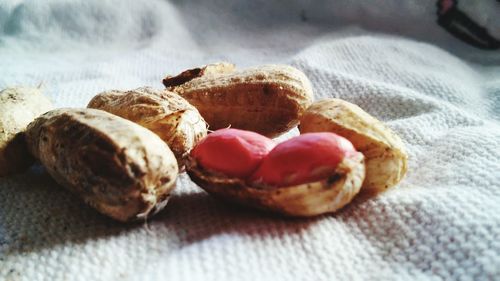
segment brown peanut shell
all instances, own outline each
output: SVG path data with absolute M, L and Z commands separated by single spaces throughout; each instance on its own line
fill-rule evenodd
M 5 89 L 0 92 L 0 177 L 19 172 L 21 172 L 29 167 L 34 161 L 33 157 L 30 155 L 25 143 L 24 134 L 26 128 L 30 122 L 40 115 L 52 109 L 53 107 L 49 99 L 44 96 L 39 88 L 32 88 L 19 87 L 15 88 L 9 88 Z
M 362 187 L 362 192 L 368 194 L 374 195 L 384 191 L 400 182 L 406 173 L 408 157 L 404 144 L 399 137 L 393 131 L 380 121 L 373 117 L 356 105 L 340 99 L 328 99 L 316 102 L 308 108 L 301 118 L 299 127 L 300 133 L 321 132 L 333 132 L 350 140 L 356 149 L 364 154 L 366 166 L 366 177 Z
M 147 218 L 165 206 L 170 192 L 174 188 L 178 170 L 177 163 L 173 154 L 168 147 L 160 138 L 150 131 L 132 122 L 104 111 L 93 109 L 58 109 L 49 112 L 38 118 L 28 126 L 26 136 L 28 146 L 33 155 L 38 158 L 52 177 L 61 185 L 79 196 L 87 203 L 102 213 L 114 219 L 124 222 Z
M 181 97 L 173 92 L 156 90 L 148 87 L 144 87 L 128 91 L 120 91 L 114 90 L 101 93 L 92 98 L 87 107 L 103 110 L 134 122 L 152 131 L 168 144 L 176 157 L 180 168 L 183 166 L 184 158 L 199 140 L 207 135 L 207 126 L 204 120 L 199 113 L 198 110 Z
M 188 157 L 187 170 L 190 177 L 195 183 L 211 194 L 224 200 L 259 209 L 271 211 L 294 217 L 309 217 L 337 211 L 350 202 L 359 191 L 365 175 L 364 157 L 361 153 L 357 153 L 341 162 L 334 174 L 324 180 L 298 185 L 282 187 L 255 187 L 248 184 L 242 179 L 224 176 L 202 168 L 193 157 Z
M 229 127 L 254 131 L 269 137 L 275 137 L 289 130 L 298 124 L 298 119 L 308 106 L 312 103 L 313 95 L 311 84 L 307 77 L 299 70 L 290 66 L 282 65 L 268 65 L 236 71 L 230 64 L 221 63 L 186 71 L 175 77 L 166 77 L 163 82 L 167 89 L 176 92 L 197 108 L 212 130 Z

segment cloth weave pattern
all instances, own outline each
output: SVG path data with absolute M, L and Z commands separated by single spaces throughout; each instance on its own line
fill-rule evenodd
M 225 204 L 210 197 L 182 174 L 167 208 L 146 224 L 126 225 L 111 221 L 85 205 L 77 197 L 58 186 L 39 165 L 25 173 L 0 179 L 0 280 L 492 280 L 500 278 L 500 77 L 500 53 L 475 49 L 454 38 L 435 23 L 435 1 L 376 1 L 385 8 L 351 1 L 321 1 L 315 4 L 304 1 L 277 2 L 259 1 L 119 1 L 22 1 L 8 0 L 0 2 L 0 87 L 43 84 L 47 93 L 58 107 L 84 107 L 93 95 L 104 90 L 148 86 L 162 88 L 161 80 L 165 74 L 174 74 L 187 68 L 221 60 L 231 61 L 242 67 L 271 63 L 290 64 L 304 71 L 313 84 L 316 100 L 331 97 L 341 98 L 356 104 L 383 121 L 401 136 L 409 152 L 409 173 L 398 186 L 377 198 L 355 201 L 336 214 L 309 219 L 290 219 Z M 282 138 L 298 134 L 296 128 Z

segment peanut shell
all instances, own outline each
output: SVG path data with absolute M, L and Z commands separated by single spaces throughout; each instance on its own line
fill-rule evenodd
M 281 187 L 270 187 L 262 188 L 249 185 L 242 179 L 227 176 L 203 169 L 192 156 L 187 163 L 187 170 L 190 177 L 195 183 L 211 194 L 224 200 L 255 208 L 271 211 L 294 217 L 309 217 L 337 211 L 350 202 L 359 191 L 365 175 L 364 157 L 360 152 L 349 158 L 345 158 L 338 166 L 334 174 L 322 180 L 310 183 Z
M 374 195 L 384 191 L 400 182 L 406 173 L 408 156 L 404 145 L 400 138 L 389 128 L 380 121 L 373 117 L 356 105 L 340 99 L 329 99 L 316 102 L 308 108 L 301 118 L 299 127 L 300 133 L 319 132 L 332 132 L 342 136 L 350 140 L 356 149 L 364 154 L 366 166 L 366 177 L 362 187 L 362 192 L 367 194 Z
M 160 91 L 147 87 L 126 91 L 120 91 L 114 90 L 101 93 L 92 98 L 87 107 L 103 110 L 134 122 L 151 130 L 167 143 L 175 155 L 180 168 L 184 166 L 183 162 L 185 157 L 197 142 L 207 134 L 207 127 L 205 122 L 199 113 L 198 110 L 177 94 L 167 91 Z
M 215 130 L 228 127 L 254 131 L 269 137 L 275 137 L 289 130 L 298 124 L 298 119 L 308 106 L 312 103 L 313 95 L 311 84 L 305 74 L 293 67 L 284 65 L 268 65 L 240 70 L 235 70 L 233 65 L 225 63 L 220 63 L 186 71 L 175 77 L 166 77 L 163 82 L 167 89 L 176 92 L 196 107 L 207 122 L 211 130 Z
M 52 109 L 52 104 L 41 92 L 39 88 L 31 88 L 20 87 L 16 88 L 9 88 L 5 89 L 0 92 L 0 177 L 19 172 L 21 172 L 26 169 L 32 164 L 34 160 L 27 149 L 24 138 L 24 132 L 29 123 L 42 114 Z
M 93 109 L 58 109 L 49 112 L 38 118 L 28 126 L 26 136 L 28 146 L 33 155 L 38 158 L 52 177 L 61 185 L 79 196 L 87 203 L 103 214 L 123 222 L 147 218 L 163 208 L 167 202 L 170 191 L 174 188 L 178 170 L 177 162 L 169 147 L 154 133 L 132 122 L 104 111 Z

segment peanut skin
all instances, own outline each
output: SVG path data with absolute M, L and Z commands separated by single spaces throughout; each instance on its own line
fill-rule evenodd
M 357 153 L 351 143 L 346 139 L 332 133 L 306 133 L 288 140 L 279 144 L 265 156 L 259 167 L 251 177 L 251 182 L 255 185 L 266 187 L 273 186 L 286 186 L 302 184 L 317 181 L 325 178 L 335 173 L 337 167 L 345 158 Z
M 253 132 L 229 128 L 218 130 L 210 134 L 196 145 L 195 149 L 192 152 L 193 157 L 195 157 L 200 165 L 210 170 L 229 176 L 244 178 L 250 176 L 255 170 L 263 159 L 276 144 L 271 139 Z
M 33 157 L 30 155 L 25 143 L 24 134 L 27 125 L 37 117 L 42 114 L 52 109 L 52 104 L 41 92 L 39 88 L 9 88 L 0 92 L 0 177 L 19 172 L 21 172 L 29 167 L 34 161 Z
M 298 119 L 308 106 L 312 103 L 313 97 L 312 87 L 305 74 L 293 67 L 282 65 L 268 65 L 236 71 L 232 65 L 225 63 L 220 63 L 186 71 L 177 76 L 167 77 L 162 81 L 168 90 L 176 92 L 196 107 L 207 122 L 211 130 L 230 127 L 240 129 L 254 131 L 269 137 L 275 137 L 289 130 L 298 124 Z
M 160 91 L 147 87 L 127 91 L 120 91 L 114 90 L 101 93 L 92 98 L 87 107 L 103 110 L 134 122 L 149 129 L 159 136 L 162 140 L 166 142 L 174 153 L 180 167 L 184 166 L 183 162 L 188 153 L 199 140 L 207 135 L 206 123 L 199 113 L 198 110 L 177 94 L 167 91 Z
M 319 132 L 332 132 L 342 136 L 350 140 L 356 149 L 365 155 L 366 163 L 366 177 L 362 187 L 362 192 L 366 195 L 375 195 L 388 189 L 400 182 L 406 173 L 408 158 L 404 144 L 396 134 L 380 121 L 373 117 L 356 105 L 340 99 L 326 99 L 328 100 L 319 101 L 310 106 L 301 118 L 299 127 L 300 133 Z
M 176 159 L 170 149 L 160 138 L 150 131 L 130 121 L 103 111 L 94 109 L 57 109 L 44 114 L 29 125 L 26 132 L 26 138 L 28 146 L 33 155 L 38 158 L 52 177 L 61 185 L 79 196 L 87 203 L 103 214 L 122 222 L 144 219 L 154 214 L 165 206 L 170 192 L 174 188 L 178 170 Z

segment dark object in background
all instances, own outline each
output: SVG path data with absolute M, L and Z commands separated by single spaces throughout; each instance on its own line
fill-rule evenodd
M 495 50 L 500 48 L 500 40 L 495 38 L 489 33 L 488 29 L 475 22 L 469 15 L 458 8 L 458 0 L 439 0 L 437 4 L 438 8 L 438 24 L 456 37 L 469 44 L 478 48 L 489 50 Z M 496 0 L 498 3 L 500 6 L 500 0 Z

